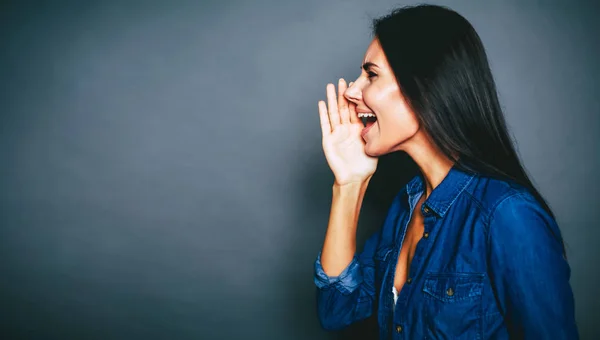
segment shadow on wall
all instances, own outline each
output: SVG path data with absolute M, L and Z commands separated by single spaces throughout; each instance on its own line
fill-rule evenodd
M 377 170 L 370 183 L 364 199 L 359 220 L 357 235 L 357 249 L 360 253 L 367 238 L 381 228 L 393 199 L 404 186 L 418 171 L 417 166 L 408 155 L 403 152 L 397 152 L 380 157 Z M 308 210 L 297 212 L 299 216 L 313 215 L 318 217 L 318 220 L 327 223 L 331 201 L 331 194 L 323 196 L 323 192 L 330 192 L 333 177 L 328 166 L 323 167 L 321 163 L 313 166 L 308 166 L 301 179 L 302 187 L 302 204 L 298 206 Z M 290 299 L 294 305 L 292 318 L 296 320 L 304 320 L 308 323 L 306 328 L 320 327 L 317 317 L 316 304 L 316 288 L 313 282 L 313 263 L 318 253 L 314 253 L 309 264 L 310 273 L 308 278 L 302 277 L 297 278 L 301 285 L 296 284 L 294 290 L 289 292 Z M 354 324 L 345 329 L 338 332 L 331 332 L 331 339 L 366 339 L 377 338 L 378 331 L 376 313 L 369 318 Z M 314 223 L 310 227 L 309 234 L 318 235 L 316 248 L 321 249 L 326 226 Z M 301 270 L 304 275 L 309 271 Z M 298 323 L 295 327 L 301 327 Z M 314 243 L 315 239 L 309 241 Z

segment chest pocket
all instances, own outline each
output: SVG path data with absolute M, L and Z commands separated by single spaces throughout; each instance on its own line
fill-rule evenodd
M 483 321 L 482 296 L 484 273 L 428 273 L 424 281 L 423 290 L 425 306 L 424 310 L 425 314 L 424 332 L 427 339 L 482 339 Z

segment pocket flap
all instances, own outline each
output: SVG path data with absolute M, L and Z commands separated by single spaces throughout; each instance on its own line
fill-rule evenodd
M 425 279 L 423 291 L 429 295 L 441 301 L 450 303 L 451 302 L 478 297 L 482 294 L 484 274 L 480 273 L 429 273 Z

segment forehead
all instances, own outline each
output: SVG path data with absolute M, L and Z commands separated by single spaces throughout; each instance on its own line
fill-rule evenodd
M 363 63 L 367 62 L 371 62 L 376 64 L 381 67 L 385 65 L 387 61 L 385 55 L 381 46 L 378 39 L 373 39 L 368 47 L 364 57 Z

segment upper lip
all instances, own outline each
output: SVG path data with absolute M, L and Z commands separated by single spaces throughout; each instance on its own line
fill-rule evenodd
M 356 111 L 358 113 L 370 113 L 374 114 L 374 113 L 368 110 L 359 108 L 357 106 Z

